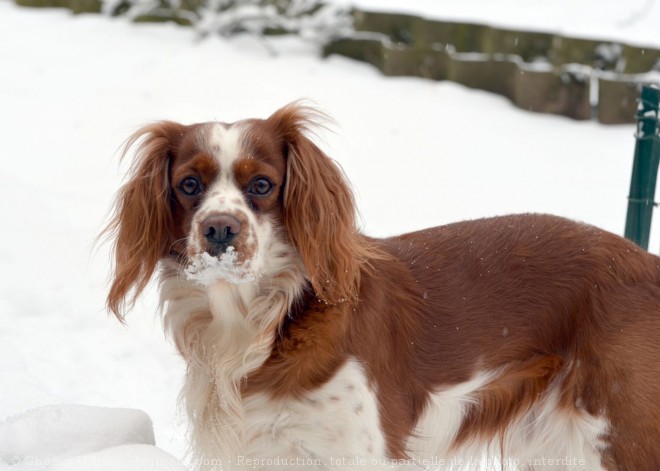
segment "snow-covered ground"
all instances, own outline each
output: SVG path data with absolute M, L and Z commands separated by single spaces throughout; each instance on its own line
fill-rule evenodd
M 185 420 L 175 405 L 184 367 L 161 332 L 155 289 L 151 289 L 130 314 L 125 328 L 105 312 L 104 303 L 109 262 L 107 245 L 93 246 L 127 165 L 118 165 L 118 147 L 138 125 L 161 118 L 187 122 L 265 117 L 279 107 L 302 96 L 313 100 L 337 120 L 333 132 L 322 132 L 322 147 L 342 165 L 356 190 L 366 233 L 383 236 L 463 219 L 524 211 L 551 212 L 592 223 L 622 234 L 634 144 L 633 125 L 611 126 L 519 111 L 501 97 L 451 84 L 412 78 L 383 78 L 369 66 L 339 57 L 319 60 L 312 47 L 282 37 L 270 43 L 281 54 L 273 56 L 263 44 L 251 37 L 196 39 L 192 31 L 171 25 L 137 25 L 96 15 L 71 16 L 66 10 L 22 10 L 6 0 L 0 0 L 0 197 L 3 219 L 0 251 L 0 467 L 9 462 L 39 470 L 39 463 L 27 463 L 28 453 L 58 453 L 60 457 L 99 451 L 96 462 L 111 463 L 136 454 L 157 463 L 170 462 L 150 446 L 148 419 L 130 409 L 144 410 L 153 421 L 156 445 L 176 457 L 183 456 Z M 95 420 L 104 425 L 109 411 L 70 407 L 65 404 L 118 408 L 116 421 L 135 420 L 142 433 L 134 440 L 108 438 L 107 447 L 126 442 L 141 444 L 104 451 L 82 424 Z M 63 417 L 80 432 L 67 450 L 66 431 L 55 428 L 45 435 L 38 431 L 49 417 Z M 623 18 L 644 2 L 632 1 L 620 10 Z M 657 252 L 659 238 L 654 230 L 650 247 Z M 85 460 L 69 463 L 72 468 L 85 470 Z M 513 10 L 526 2 L 501 1 Z M 545 7 L 538 7 L 538 16 L 544 16 Z M 41 405 L 47 408 L 22 414 Z

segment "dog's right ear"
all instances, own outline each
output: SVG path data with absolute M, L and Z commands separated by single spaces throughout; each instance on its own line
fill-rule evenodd
M 327 303 L 355 302 L 358 298 L 361 273 L 372 258 L 381 258 L 380 254 L 359 232 L 356 226 L 356 209 L 352 192 L 341 168 L 311 141 L 308 135 L 314 127 L 321 126 L 326 117 L 315 109 L 294 102 L 278 110 L 265 121 L 272 131 L 281 141 L 287 163 L 286 187 L 284 193 L 284 223 L 291 241 L 297 249 L 305 266 L 308 277 L 317 298 Z
M 114 214 L 102 234 L 113 240 L 114 263 L 112 284 L 107 299 L 107 307 L 123 322 L 123 312 L 132 306 L 151 278 L 159 260 L 166 255 L 172 243 L 173 221 L 170 199 L 169 166 L 176 144 L 182 137 L 185 126 L 172 122 L 159 122 L 139 129 L 127 140 L 122 153 L 122 159 L 135 147 L 135 157 L 128 174 L 128 181 L 120 188 L 114 203 Z

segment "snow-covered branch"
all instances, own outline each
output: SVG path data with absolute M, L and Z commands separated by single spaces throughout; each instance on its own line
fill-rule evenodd
M 147 16 L 165 18 L 177 18 L 189 23 L 203 35 L 216 34 L 227 36 L 245 32 L 258 35 L 281 34 L 296 34 L 306 39 L 324 43 L 333 38 L 348 34 L 352 29 L 352 18 L 349 8 L 335 3 L 325 4 L 318 0 L 103 0 L 103 12 L 110 14 L 122 13 L 134 18 Z

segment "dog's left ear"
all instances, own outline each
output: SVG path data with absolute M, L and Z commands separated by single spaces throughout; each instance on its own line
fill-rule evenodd
M 288 236 L 299 252 L 316 295 L 320 300 L 330 303 L 357 300 L 361 269 L 371 254 L 369 246 L 357 230 L 354 198 L 346 180 L 338 165 L 313 143 L 306 135 L 312 127 L 319 125 L 325 116 L 312 108 L 302 106 L 294 103 L 282 108 L 269 117 L 266 123 L 281 140 L 287 161 L 286 186 L 284 192 L 284 217 Z

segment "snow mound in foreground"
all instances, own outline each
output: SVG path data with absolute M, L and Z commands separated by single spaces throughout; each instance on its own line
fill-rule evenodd
M 0 464 L 15 465 L 19 469 L 70 471 L 85 470 L 97 471 L 126 470 L 146 471 L 151 470 L 185 470 L 184 466 L 169 454 L 155 447 L 154 437 L 151 419 L 143 411 L 128 409 L 116 409 L 77 405 L 52 405 L 30 410 L 14 416 L 0 423 Z
M 56 457 L 68 457 L 125 444 L 155 444 L 151 420 L 144 412 L 137 410 L 104 408 L 79 405 L 53 405 L 31 410 L 10 418 L 0 425 L 0 456 L 7 461 L 15 460 L 26 461 L 29 457 L 38 456 L 44 459 L 50 459 Z

